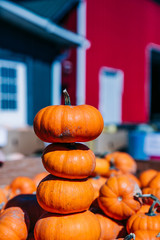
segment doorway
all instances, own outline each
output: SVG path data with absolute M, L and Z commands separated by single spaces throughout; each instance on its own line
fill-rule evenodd
M 105 125 L 106 124 L 121 124 L 122 120 L 122 103 L 123 85 L 123 81 L 124 75 L 122 71 L 117 69 L 111 68 L 103 67 L 100 72 L 99 83 L 100 83 L 99 94 L 99 109 L 103 117 Z
M 150 50 L 150 87 L 150 121 L 153 122 L 159 122 L 160 120 L 160 106 L 159 102 L 160 96 L 160 50 L 151 48 L 153 49 Z

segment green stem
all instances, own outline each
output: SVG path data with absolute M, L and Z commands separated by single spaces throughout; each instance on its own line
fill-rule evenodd
M 125 237 L 124 240 L 129 240 L 134 239 L 135 240 L 135 234 L 133 233 L 131 233 Z
M 65 101 L 65 105 L 71 105 L 70 97 L 66 89 L 64 89 L 63 92 Z
M 2 209 L 5 204 L 3 201 L 0 205 L 0 211 Z
M 154 201 L 149 209 L 148 213 L 145 213 L 150 216 L 155 216 L 156 214 L 154 212 L 156 203 L 157 204 L 160 206 L 160 202 L 158 198 L 155 196 L 151 194 L 142 194 L 138 193 L 137 192 L 136 197 L 145 198 L 150 198 Z
M 160 237 L 160 232 L 159 232 L 156 237 Z

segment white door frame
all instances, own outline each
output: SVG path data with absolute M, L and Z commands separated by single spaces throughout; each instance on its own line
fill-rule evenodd
M 121 124 L 122 120 L 122 102 L 123 86 L 124 74 L 122 70 L 108 67 L 103 67 L 100 69 L 99 76 L 99 109 L 104 119 L 104 123 L 107 124 Z M 105 93 L 104 83 L 107 79 L 107 77 L 105 75 L 107 72 L 113 74 L 111 73 L 115 74 L 115 77 L 113 78 L 114 82 L 116 79 L 116 82 L 113 83 L 111 81 L 110 83 L 108 82 L 108 88 Z M 112 81 L 111 77 L 109 77 L 108 76 L 108 80 L 110 79 Z M 107 100 L 106 105 L 105 104 L 105 99 Z M 116 83 L 115 87 L 114 85 Z M 108 96 L 108 100 L 107 98 Z

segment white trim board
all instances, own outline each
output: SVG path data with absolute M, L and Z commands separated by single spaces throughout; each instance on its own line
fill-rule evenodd
M 81 46 L 83 47 L 77 47 L 77 73 L 76 80 L 77 78 L 76 91 L 76 104 L 78 105 L 85 104 L 86 98 L 86 47 Z M 86 2 L 82 0 L 78 6 L 77 13 L 77 31 L 80 35 L 85 37 L 86 35 Z M 88 46 L 89 48 L 90 46 L 90 42 Z

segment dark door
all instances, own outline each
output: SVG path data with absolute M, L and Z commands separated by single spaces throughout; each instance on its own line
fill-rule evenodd
M 153 122 L 159 122 L 160 120 L 160 51 L 156 50 L 151 50 L 151 77 L 150 94 L 150 121 Z

